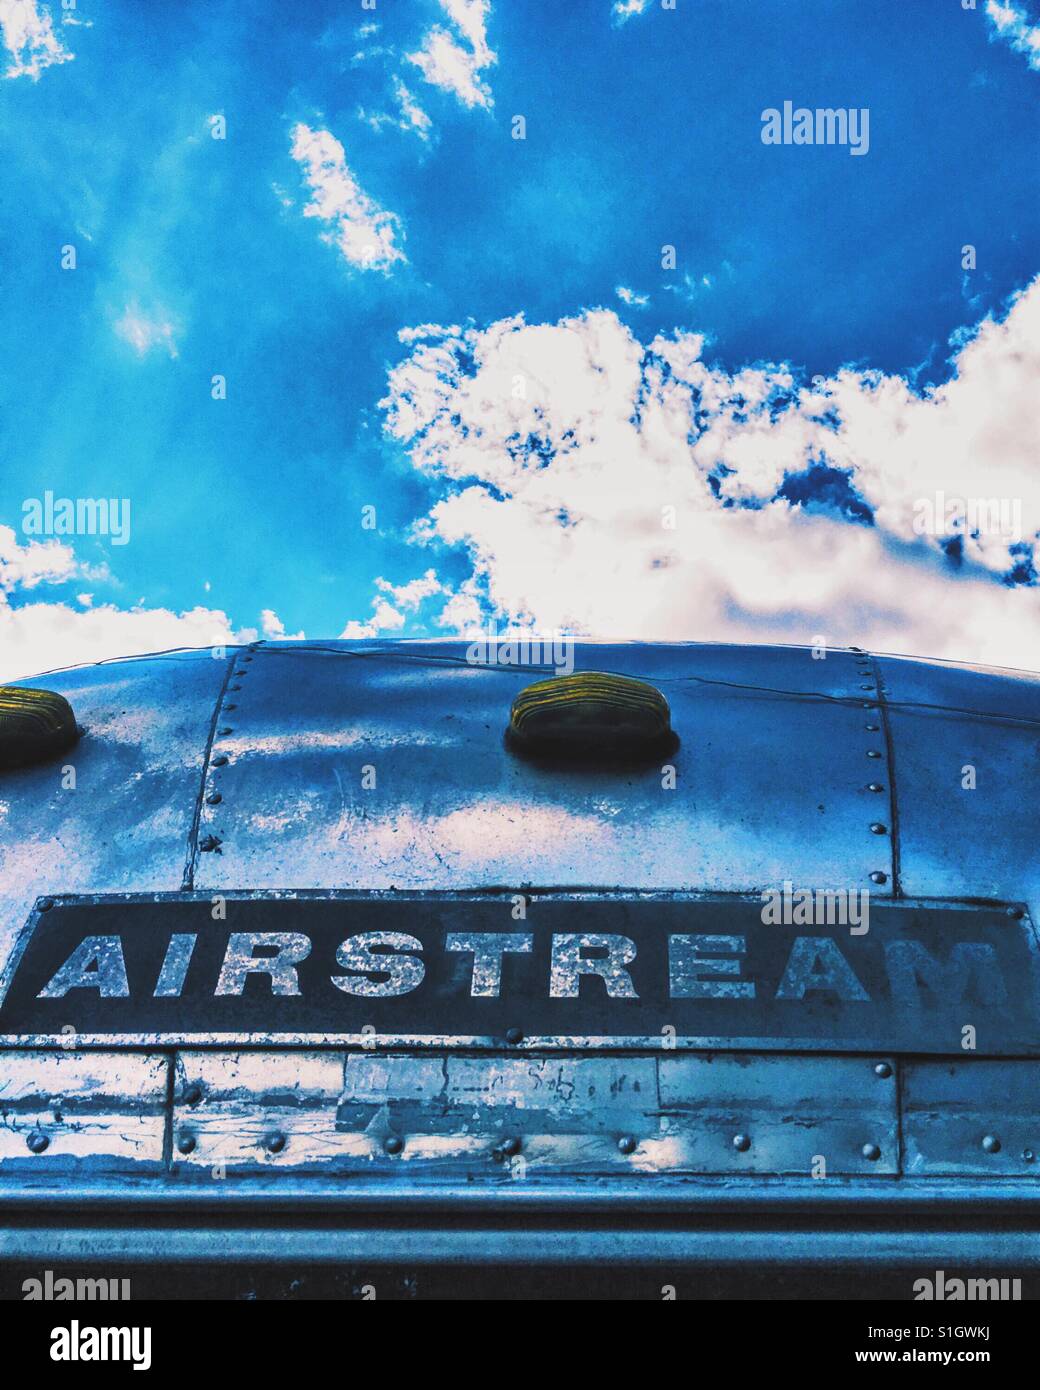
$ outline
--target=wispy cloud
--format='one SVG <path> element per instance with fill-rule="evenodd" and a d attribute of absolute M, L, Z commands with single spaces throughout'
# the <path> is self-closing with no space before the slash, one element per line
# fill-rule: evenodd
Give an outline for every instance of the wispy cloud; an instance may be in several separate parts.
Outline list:
<path fill-rule="evenodd" d="M 643 14 L 649 7 L 651 0 L 616 0 L 612 9 L 613 22 L 618 25 L 623 24 L 633 17 Z"/>
<path fill-rule="evenodd" d="M 1012 0 L 1002 3 L 997 0 L 987 0 L 985 11 L 991 25 L 990 40 L 1001 39 L 1009 43 L 1014 50 L 1026 56 L 1029 67 L 1040 72 L 1040 23 L 1032 20 L 1026 10 Z"/>
<path fill-rule="evenodd" d="M 649 295 L 645 294 L 640 294 L 627 287 L 619 284 L 615 289 L 616 296 L 627 306 L 643 307 L 649 303 Z"/>
<path fill-rule="evenodd" d="M 493 105 L 492 93 L 482 74 L 483 70 L 497 62 L 497 56 L 488 45 L 486 27 L 490 7 L 489 0 L 439 0 L 454 30 L 436 24 L 427 32 L 418 51 L 408 55 L 408 60 L 419 68 L 427 82 L 453 94 L 467 107 L 479 106 L 488 109 Z"/>
<path fill-rule="evenodd" d="M 317 218 L 330 225 L 321 238 L 335 246 L 350 264 L 360 269 L 388 272 L 396 262 L 406 262 L 406 258 L 396 241 L 402 236 L 399 218 L 383 209 L 362 190 L 347 164 L 343 145 L 329 130 L 315 130 L 300 122 L 292 131 L 292 157 L 302 166 L 312 197 L 304 211 L 304 216 Z"/>
<path fill-rule="evenodd" d="M 131 346 L 138 356 L 143 357 L 156 348 L 165 349 L 171 359 L 176 359 L 178 355 L 173 324 L 163 311 L 144 312 L 135 301 L 126 307 L 123 314 L 114 324 L 116 334 Z"/>
<path fill-rule="evenodd" d="M 429 141 L 432 124 L 431 118 L 419 104 L 405 83 L 396 74 L 393 79 L 393 95 L 397 110 L 396 114 L 381 112 L 369 112 L 362 108 L 358 108 L 358 117 L 373 129 L 378 131 L 388 126 L 407 132 L 415 133 L 425 142 Z"/>
<path fill-rule="evenodd" d="M 5 74 L 8 79 L 26 75 L 36 81 L 45 68 L 72 60 L 74 55 L 65 48 L 54 31 L 51 15 L 47 7 L 34 0 L 0 0 L 0 35 L 12 59 Z"/>

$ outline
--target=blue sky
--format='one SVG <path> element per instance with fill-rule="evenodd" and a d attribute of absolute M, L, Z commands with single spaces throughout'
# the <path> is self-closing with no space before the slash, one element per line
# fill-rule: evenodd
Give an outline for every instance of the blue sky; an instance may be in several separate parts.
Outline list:
<path fill-rule="evenodd" d="M 0 523 L 15 532 L 0 548 L 0 624 L 28 670 L 66 652 L 152 646 L 260 627 L 310 635 L 443 634 L 478 620 L 574 626 L 600 635 L 812 639 L 818 630 L 984 659 L 1015 651 L 1036 617 L 1036 501 L 1022 484 L 1040 441 L 1027 391 L 1003 369 L 1037 347 L 1029 289 L 1040 268 L 1040 15 L 1031 4 L 785 0 L 647 0 L 624 17 L 610 1 L 497 0 L 299 0 L 294 6 L 187 0 L 157 9 L 134 0 L 0 0 L 10 75 L 0 82 L 0 331 Z M 950 492 L 1018 501 L 1023 525 L 974 546 L 912 530 L 907 519 L 920 490 L 931 496 L 945 439 L 969 434 L 995 377 L 1011 445 L 995 441 L 992 467 L 975 451 L 954 468 Z M 761 112 L 783 104 L 870 109 L 870 149 L 763 145 Z M 130 543 L 89 535 L 34 539 L 22 530 L 25 500 L 55 496 L 130 498 Z M 890 600 L 856 613 L 825 559 L 844 536 L 890 568 Z M 639 546 L 624 522 L 642 505 L 651 467 L 654 505 L 673 494 L 693 529 L 626 568 L 613 551 Z M 515 450 L 516 419 L 481 397 L 482 369 L 495 381 L 497 355 L 546 387 Z M 898 609 L 908 573 L 973 612 L 968 640 Z M 912 419 L 925 399 L 933 419 L 893 482 L 878 380 Z M 624 404 L 630 356 L 642 353 L 633 400 L 652 392 L 662 421 L 691 413 L 664 455 L 650 426 L 612 437 L 639 408 Z M 776 363 L 757 421 L 787 413 L 756 455 L 740 373 Z M 624 408 L 592 404 L 569 435 L 562 421 L 585 390 L 573 343 Z M 767 556 L 805 576 L 780 607 L 752 577 Z M 398 413 L 410 362 L 422 379 L 421 430 L 409 429 Z M 641 574 L 672 569 L 678 588 L 706 587 L 693 613 Z M 840 445 L 828 452 L 805 424 L 838 410 Z M 379 227 L 392 256 L 364 261 L 365 228 Z M 787 405 L 817 375 L 833 401 Z M 598 509 L 584 482 L 598 470 L 614 511 Z M 661 367 L 697 342 L 699 367 Z M 480 463 L 448 463 L 480 435 Z M 938 403 L 934 392 L 965 377 L 959 397 Z M 424 340 L 398 336 L 414 325 L 441 325 Z M 226 400 L 211 399 L 213 375 L 226 377 Z M 544 587 L 556 565 L 565 600 Z M 613 609 L 588 597 L 618 587 Z"/>

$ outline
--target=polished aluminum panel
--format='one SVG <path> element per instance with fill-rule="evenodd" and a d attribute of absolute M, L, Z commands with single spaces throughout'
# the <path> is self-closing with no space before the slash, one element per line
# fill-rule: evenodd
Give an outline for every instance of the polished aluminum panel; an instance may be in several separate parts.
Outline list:
<path fill-rule="evenodd" d="M 879 662 L 892 740 L 898 817 L 900 886 L 907 895 L 934 895 L 1027 901 L 1035 912 L 1040 902 L 1040 676 L 884 657 Z"/>
<path fill-rule="evenodd" d="M 577 649 L 576 669 L 604 669 L 647 678 L 666 694 L 681 743 L 675 754 L 640 771 L 536 766 L 509 752 L 503 741 L 511 700 L 542 670 L 467 665 L 464 643 L 268 646 L 237 663 L 219 723 L 232 731 L 215 740 L 202 819 L 195 886 L 420 888 L 545 885 L 752 891 L 787 880 L 828 888 L 870 887 L 872 871 L 890 884 L 891 853 L 886 796 L 867 789 L 885 782 L 885 745 L 868 675 L 854 654 L 837 652 L 815 661 L 808 649 L 582 644 Z"/>
<path fill-rule="evenodd" d="M 18 683 L 56 690 L 70 700 L 84 734 L 68 754 L 42 765 L 0 773 L 0 965 L 2 969 L 37 897 L 52 893 L 176 889 L 182 884 L 214 708 L 228 670 L 228 659 L 215 659 L 209 650 L 90 666 Z M 70 780 L 68 769 L 74 769 L 75 787 L 62 785 Z"/>

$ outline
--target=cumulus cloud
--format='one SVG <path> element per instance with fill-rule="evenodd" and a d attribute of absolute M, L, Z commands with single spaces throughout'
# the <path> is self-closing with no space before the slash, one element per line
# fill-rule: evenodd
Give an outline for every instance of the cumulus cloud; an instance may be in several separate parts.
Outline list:
<path fill-rule="evenodd" d="M 1040 71 L 1040 22 L 1033 21 L 1025 9 L 1013 0 L 1002 3 L 998 0 L 987 0 L 985 11 L 991 27 L 990 37 L 991 41 L 998 39 L 1005 41 L 1015 50 L 1026 57 L 1030 68 Z"/>
<path fill-rule="evenodd" d="M 261 629 L 265 638 L 273 640 L 303 640 L 306 633 L 302 630 L 294 634 L 287 634 L 284 624 L 275 611 L 268 609 L 263 609 L 261 615 Z"/>
<path fill-rule="evenodd" d="M 1040 395 L 1040 279 L 1014 300 L 1006 314 L 960 336 L 949 381 L 919 393 L 903 377 L 847 369 L 810 384 L 785 365 L 758 364 L 732 372 L 704 361 L 701 336 L 680 331 L 643 345 L 611 311 L 590 311 L 554 324 L 527 324 L 521 316 L 431 340 L 417 340 L 389 378 L 387 429 L 408 448 L 415 467 L 442 480 L 444 493 L 416 529 L 419 538 L 466 548 L 474 566 L 470 587 L 449 598 L 445 613 L 462 627 L 478 619 L 605 637 L 809 642 L 816 636 L 886 650 L 1040 667 L 1040 591 L 1036 575 L 1040 529 Z M 945 504 L 1002 501 L 1016 525 L 965 525 Z"/>
<path fill-rule="evenodd" d="M 481 73 L 496 62 L 497 56 L 488 45 L 486 29 L 490 5 L 489 0 L 439 0 L 453 28 L 437 24 L 427 32 L 418 51 L 408 55 L 408 61 L 418 67 L 427 82 L 453 94 L 468 108 L 478 106 L 488 109 L 493 105 L 491 90 Z"/>
<path fill-rule="evenodd" d="M 75 56 L 64 48 L 59 37 L 55 34 L 51 14 L 46 6 L 38 4 L 36 0 L 0 0 L 0 36 L 10 56 L 10 62 L 5 75 L 8 79 L 26 75 L 36 82 L 45 68 L 69 61 Z"/>
<path fill-rule="evenodd" d="M 39 542 L 31 540 L 24 544 L 19 543 L 14 528 L 0 524 L 0 594 L 9 594 L 17 588 L 32 589 L 42 582 L 57 583 L 66 581 L 81 572 L 71 547 L 56 541 Z"/>
<path fill-rule="evenodd" d="M 32 676 L 46 670 L 177 647 L 225 645 L 255 641 L 258 632 L 254 628 L 235 630 L 225 612 L 198 606 L 182 612 L 140 605 L 124 610 L 110 603 L 97 604 L 89 591 L 75 595 L 75 603 L 37 597 L 34 592 L 44 585 L 61 585 L 81 577 L 96 578 L 108 575 L 78 561 L 71 547 L 55 541 L 20 543 L 13 528 L 0 524 L 0 682 Z"/>
<path fill-rule="evenodd" d="M 424 575 L 398 586 L 381 577 L 375 580 L 376 596 L 373 600 L 373 614 L 369 620 L 349 620 L 340 634 L 342 638 L 370 638 L 389 631 L 399 631 L 405 626 L 407 613 L 415 613 L 426 600 L 439 594 L 450 594 L 451 590 L 438 579 L 434 569 L 429 568 Z"/>
<path fill-rule="evenodd" d="M 180 613 L 160 608 L 119 609 L 109 604 L 93 606 L 84 611 L 59 602 L 34 602 L 15 608 L 0 594 L 0 681 L 28 677 L 50 669 L 173 648 L 242 643 L 256 640 L 256 629 L 234 630 L 225 612 L 199 607 Z"/>
<path fill-rule="evenodd" d="M 396 241 L 402 236 L 399 218 L 378 206 L 360 187 L 347 164 L 343 145 L 329 130 L 315 130 L 299 122 L 292 131 L 292 157 L 301 165 L 312 196 L 304 211 L 304 216 L 317 218 L 330 225 L 321 239 L 335 246 L 350 264 L 361 269 L 388 272 L 395 263 L 407 260 Z"/>

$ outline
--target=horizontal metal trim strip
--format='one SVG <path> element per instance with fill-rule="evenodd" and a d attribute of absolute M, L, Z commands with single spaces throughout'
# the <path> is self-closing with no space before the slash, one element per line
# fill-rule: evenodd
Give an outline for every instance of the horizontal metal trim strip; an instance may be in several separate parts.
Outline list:
<path fill-rule="evenodd" d="M 661 1035 L 555 1036 L 531 1035 L 514 1044 L 501 1037 L 478 1035 L 324 1033 L 304 1034 L 241 1033 L 95 1034 L 76 1034 L 75 1050 L 141 1051 L 173 1047 L 190 1049 L 228 1047 L 257 1049 L 320 1048 L 349 1048 L 375 1055 L 395 1049 L 443 1052 L 447 1050 L 494 1051 L 503 1056 L 543 1050 L 579 1053 L 588 1051 L 641 1052 L 661 1056 L 677 1051 L 719 1052 L 746 1051 L 832 1056 L 878 1054 L 888 1058 L 924 1057 L 964 1060 L 963 1050 L 899 1052 L 881 1039 L 766 1037 L 677 1037 L 664 1046 Z M 68 1050 L 68 1039 L 56 1034 L 0 1034 L 0 1047 L 7 1049 Z M 975 1052 L 972 1059 L 1036 1061 L 1040 1054 L 1040 1037 L 1035 1052 Z"/>
<path fill-rule="evenodd" d="M 880 1228 L 863 1231 L 757 1231 L 752 1228 L 714 1232 L 606 1230 L 454 1229 L 274 1229 L 150 1228 L 140 1225 L 130 1228 L 95 1227 L 67 1230 L 0 1228 L 0 1258 L 8 1261 L 154 1263 L 241 1262 L 388 1265 L 450 1265 L 466 1263 L 506 1265 L 584 1265 L 609 1260 L 641 1265 L 820 1267 L 843 1266 L 894 1268 L 934 1265 L 939 1268 L 1023 1269 L 1040 1267 L 1040 1234 L 997 1230 L 921 1232 Z"/>
<path fill-rule="evenodd" d="M 1033 1180 L 894 1178 L 869 1180 L 836 1177 L 821 1181 L 788 1178 L 688 1179 L 679 1182 L 653 1177 L 604 1179 L 595 1185 L 527 1181 L 484 1186 L 337 1180 L 286 1174 L 275 1177 L 242 1177 L 220 1182 L 133 1178 L 47 1181 L 4 1178 L 0 1183 L 0 1210 L 45 1214 L 62 1211 L 118 1210 L 179 1210 L 350 1211 L 391 1214 L 461 1211 L 483 1214 L 619 1211 L 655 1216 L 665 1212 L 725 1214 L 737 1212 L 863 1215 L 886 1211 L 968 1219 L 983 1212 L 1009 1211 L 1021 1220 L 1040 1219 L 1040 1186 Z"/>

